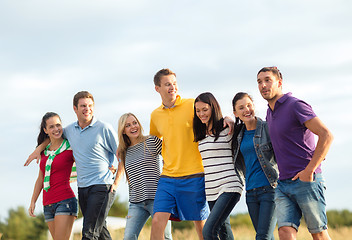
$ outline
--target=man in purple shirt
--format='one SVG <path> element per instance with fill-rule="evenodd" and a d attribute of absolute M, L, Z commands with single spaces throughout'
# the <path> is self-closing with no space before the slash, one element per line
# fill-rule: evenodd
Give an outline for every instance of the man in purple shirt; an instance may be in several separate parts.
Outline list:
<path fill-rule="evenodd" d="M 309 231 L 314 239 L 330 239 L 327 229 L 326 205 L 324 195 L 325 187 L 320 168 L 321 162 L 324 160 L 333 139 L 332 134 L 315 114 L 310 105 L 301 100 L 293 97 L 291 93 L 283 94 L 282 89 L 282 73 L 275 67 L 265 67 L 260 70 L 257 75 L 257 81 L 260 93 L 264 99 L 268 101 L 267 120 L 270 135 L 279 170 L 279 178 L 275 201 L 276 201 L 279 233 L 280 239 L 296 239 L 298 228 L 300 224 L 300 220 L 303 214 Z M 318 141 L 315 147 L 314 134 L 318 136 Z"/>

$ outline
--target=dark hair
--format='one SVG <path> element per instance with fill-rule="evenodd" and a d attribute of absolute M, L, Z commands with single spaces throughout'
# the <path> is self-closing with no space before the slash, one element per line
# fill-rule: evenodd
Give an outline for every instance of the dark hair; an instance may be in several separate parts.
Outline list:
<path fill-rule="evenodd" d="M 94 99 L 92 94 L 87 91 L 81 91 L 77 93 L 74 96 L 73 100 L 73 104 L 77 109 L 78 107 L 78 103 L 79 99 L 86 98 L 91 98 L 94 104 Z"/>
<path fill-rule="evenodd" d="M 45 141 L 48 137 L 48 136 L 44 131 L 44 130 L 46 127 L 46 121 L 50 118 L 55 116 L 59 117 L 60 121 L 62 121 L 61 120 L 58 114 L 53 112 L 47 112 L 42 118 L 42 119 L 40 127 L 40 131 L 37 138 L 37 146 L 38 146 Z"/>
<path fill-rule="evenodd" d="M 257 73 L 257 77 L 261 72 L 266 72 L 270 71 L 271 72 L 279 79 L 283 79 L 282 75 L 279 69 L 275 66 L 271 67 L 264 67 L 258 71 L 260 72 Z"/>
<path fill-rule="evenodd" d="M 215 141 L 218 139 L 220 132 L 224 129 L 223 124 L 223 119 L 221 109 L 218 102 L 217 101 L 213 95 L 209 92 L 206 92 L 201 94 L 195 99 L 195 103 L 200 102 L 203 102 L 210 105 L 211 113 L 211 115 L 209 121 L 212 125 L 211 133 L 216 136 L 215 137 Z M 197 117 L 195 104 L 194 105 L 194 114 L 193 123 L 194 141 L 197 142 L 205 138 L 206 134 L 206 124 L 202 123 L 200 119 Z"/>
<path fill-rule="evenodd" d="M 237 137 L 244 125 L 243 121 L 238 117 L 236 117 L 235 121 L 233 138 L 232 139 L 232 150 L 235 151 L 233 150 L 237 149 Z M 246 97 L 248 97 L 253 103 L 253 100 L 251 96 L 247 93 L 243 92 L 238 92 L 234 97 L 232 101 L 233 110 L 235 113 L 235 108 L 237 101 L 238 101 Z"/>
<path fill-rule="evenodd" d="M 174 75 L 176 78 L 176 73 L 172 72 L 170 69 L 166 68 L 164 69 L 162 69 L 157 72 L 154 76 L 154 82 L 155 86 L 161 86 L 161 85 L 160 81 L 162 76 Z"/>

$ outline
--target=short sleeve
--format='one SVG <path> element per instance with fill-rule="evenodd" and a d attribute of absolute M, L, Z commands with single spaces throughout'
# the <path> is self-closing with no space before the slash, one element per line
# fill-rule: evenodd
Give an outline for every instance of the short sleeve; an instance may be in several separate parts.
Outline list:
<path fill-rule="evenodd" d="M 161 154 L 162 144 L 162 140 L 159 138 L 155 136 L 151 136 L 152 141 L 153 145 L 154 152 L 157 154 Z"/>
<path fill-rule="evenodd" d="M 158 131 L 156 126 L 153 121 L 153 114 L 151 115 L 150 126 L 150 135 L 157 136 L 159 139 L 161 136 L 161 135 Z"/>
<path fill-rule="evenodd" d="M 117 135 L 115 131 L 114 130 L 111 125 L 107 124 L 105 124 L 104 131 L 105 140 L 108 147 L 108 149 L 112 154 L 116 154 L 117 150 Z"/>
<path fill-rule="evenodd" d="M 302 125 L 307 121 L 315 117 L 316 117 L 316 115 L 313 110 L 311 106 L 305 102 L 301 100 L 300 100 L 294 103 L 296 104 L 294 106 L 295 110 L 295 115 L 297 119 Z"/>

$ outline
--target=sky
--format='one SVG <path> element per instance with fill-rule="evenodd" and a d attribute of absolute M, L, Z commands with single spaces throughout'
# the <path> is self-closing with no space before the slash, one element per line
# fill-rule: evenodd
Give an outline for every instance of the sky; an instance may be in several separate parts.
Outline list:
<path fill-rule="evenodd" d="M 110 0 L 101 1 L 85 0 L 22 1 L 2 0 L 0 6 L 0 100 L 1 123 L 0 189 L 2 195 L 0 202 L 0 221 L 6 220 L 9 210 L 22 206 L 28 209 L 39 166 L 34 163 L 27 167 L 23 166 L 29 154 L 34 150 L 41 118 L 48 110 L 60 114 L 64 127 L 76 120 L 72 105 L 73 94 L 85 89 L 93 94 L 95 99 L 95 116 L 101 120 L 110 123 L 117 131 L 117 120 L 123 113 L 134 112 L 140 120 L 147 135 L 149 131 L 150 112 L 161 104 L 160 97 L 154 88 L 153 77 L 158 70 L 167 67 L 176 72 L 180 96 L 193 99 L 202 92 L 211 91 L 218 100 L 224 114 L 233 118 L 231 100 L 237 92 L 244 91 L 253 96 L 257 116 L 265 118 L 267 105 L 260 95 L 256 83 L 256 74 L 263 66 L 277 66 L 283 74 L 283 90 L 309 103 L 318 116 L 332 132 L 335 139 L 322 166 L 326 182 L 327 209 L 352 210 L 351 178 L 352 162 L 348 150 L 348 140 L 351 134 L 352 78 L 352 2 L 347 0 L 321 1 L 288 0 L 218 1 L 194 1 L 130 0 L 126 1 Z M 127 186 L 124 180 L 116 191 L 123 202 L 128 200 Z M 232 213 L 247 212 L 243 197 Z M 41 195 L 35 212 L 42 212 Z"/>

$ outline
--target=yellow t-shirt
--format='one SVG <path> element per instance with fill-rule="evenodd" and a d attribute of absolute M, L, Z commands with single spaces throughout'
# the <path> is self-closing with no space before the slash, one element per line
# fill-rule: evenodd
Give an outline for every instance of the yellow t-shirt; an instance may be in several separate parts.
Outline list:
<path fill-rule="evenodd" d="M 163 139 L 162 146 L 162 155 L 164 163 L 163 168 L 162 175 L 173 177 L 181 177 L 204 172 L 201 156 L 198 149 L 198 143 L 194 142 L 193 127 L 193 120 L 194 112 L 193 108 L 194 104 L 194 99 L 182 99 L 178 95 L 175 104 L 172 108 L 166 108 L 162 105 L 153 111 L 151 115 L 150 128 L 150 134 Z"/>

